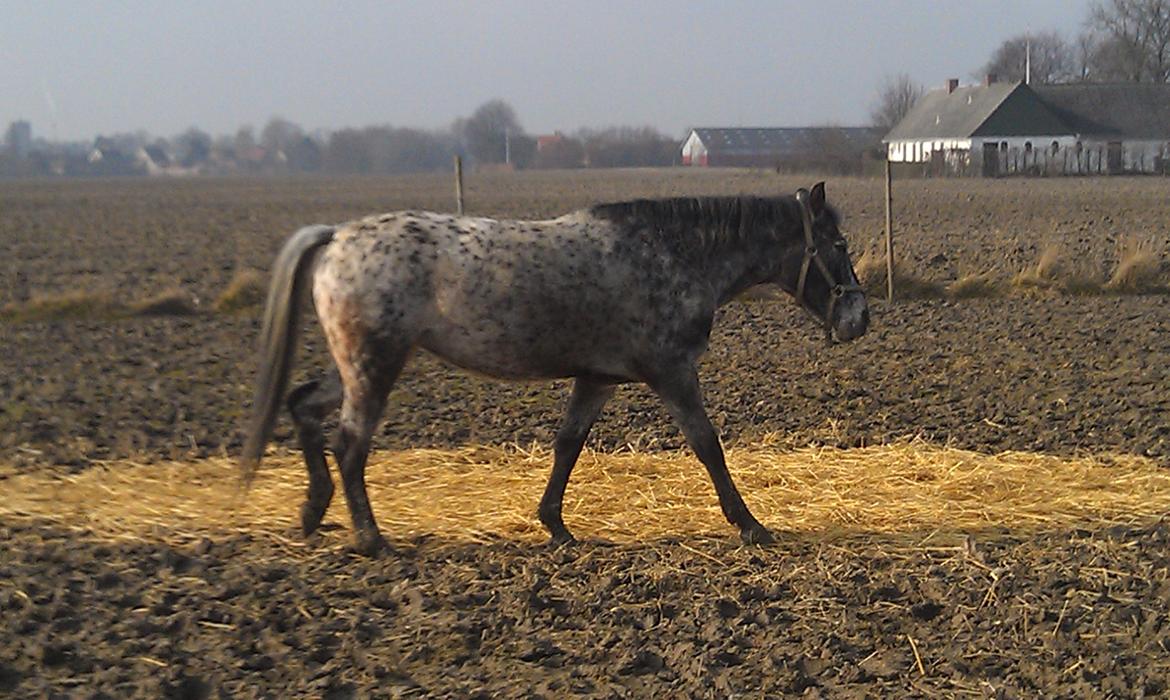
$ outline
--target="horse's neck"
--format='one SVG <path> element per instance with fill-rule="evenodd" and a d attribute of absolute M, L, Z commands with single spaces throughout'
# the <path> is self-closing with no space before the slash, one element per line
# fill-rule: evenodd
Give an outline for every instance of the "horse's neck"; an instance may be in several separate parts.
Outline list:
<path fill-rule="evenodd" d="M 731 245 L 724 246 L 698 262 L 704 268 L 700 273 L 708 279 L 716 295 L 719 305 L 725 303 L 750 287 L 773 280 L 779 272 L 784 244 L 764 237 L 756 237 Z"/>

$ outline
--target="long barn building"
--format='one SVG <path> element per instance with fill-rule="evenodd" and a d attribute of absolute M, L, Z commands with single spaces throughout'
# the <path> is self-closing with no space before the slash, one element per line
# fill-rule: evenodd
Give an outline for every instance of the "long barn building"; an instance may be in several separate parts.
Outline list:
<path fill-rule="evenodd" d="M 881 131 L 866 127 L 793 127 L 787 128 L 693 128 L 681 148 L 682 165 L 706 167 L 761 167 L 785 169 L 799 169 L 813 167 L 828 167 L 834 170 L 859 168 L 862 159 L 880 147 Z"/>

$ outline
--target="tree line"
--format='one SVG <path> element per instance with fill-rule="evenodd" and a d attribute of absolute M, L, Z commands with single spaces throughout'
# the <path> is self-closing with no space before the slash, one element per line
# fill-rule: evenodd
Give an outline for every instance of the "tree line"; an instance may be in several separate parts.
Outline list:
<path fill-rule="evenodd" d="M 1170 83 L 1170 0 L 1100 0 L 1091 4 L 1081 32 L 1069 37 L 1056 31 L 1024 32 L 1004 40 L 972 77 L 979 79 L 991 74 L 1004 81 L 1029 81 L 1042 84 L 1085 82 L 1131 82 Z M 875 126 L 890 129 L 907 113 L 913 104 L 924 92 L 924 88 L 904 73 L 886 79 L 879 89 L 871 110 L 871 121 Z"/>
<path fill-rule="evenodd" d="M 21 122 L 9 127 L 0 156 L 0 174 L 17 175 L 44 174 L 115 175 L 199 172 L 209 174 L 322 172 L 326 173 L 389 174 L 450 169 L 453 156 L 460 155 L 469 166 L 524 168 L 639 167 L 673 165 L 680 142 L 649 127 L 613 127 L 537 137 L 526 133 L 514 109 L 504 100 L 495 99 L 482 104 L 468 117 L 457 119 L 449 128 L 433 130 L 388 126 L 344 128 L 329 132 L 308 132 L 295 123 L 281 117 L 271 119 L 258 133 L 251 125 L 239 128 L 235 134 L 214 136 L 194 127 L 172 138 L 157 138 L 142 132 L 101 136 L 87 144 L 20 143 L 18 124 L 26 131 L 28 124 Z"/>

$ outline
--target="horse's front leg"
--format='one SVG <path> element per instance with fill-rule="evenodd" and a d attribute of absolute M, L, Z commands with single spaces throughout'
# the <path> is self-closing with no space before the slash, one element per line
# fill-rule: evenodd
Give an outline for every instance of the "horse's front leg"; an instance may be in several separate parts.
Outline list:
<path fill-rule="evenodd" d="M 740 528 L 741 539 L 747 544 L 771 544 L 776 540 L 767 529 L 752 515 L 735 486 L 728 471 L 719 438 L 704 409 L 697 373 L 693 366 L 684 366 L 660 373 L 647 382 L 663 401 L 673 418 L 683 431 L 689 445 L 706 468 L 717 492 L 722 511 L 729 522 Z"/>
<path fill-rule="evenodd" d="M 551 544 L 558 545 L 573 541 L 573 537 L 564 524 L 562 516 L 562 502 L 568 480 L 590 430 L 608 399 L 612 396 L 615 386 L 579 377 L 575 382 L 565 417 L 557 435 L 554 445 L 554 466 L 539 506 L 539 518 L 551 534 Z"/>

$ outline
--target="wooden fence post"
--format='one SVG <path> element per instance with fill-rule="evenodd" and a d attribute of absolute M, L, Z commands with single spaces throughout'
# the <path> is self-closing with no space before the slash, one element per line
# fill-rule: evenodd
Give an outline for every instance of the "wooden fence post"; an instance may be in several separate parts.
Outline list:
<path fill-rule="evenodd" d="M 885 240 L 886 246 L 887 292 L 887 298 L 891 303 L 894 298 L 894 257 L 892 203 L 892 166 L 887 156 L 885 170 L 886 232 Z"/>
<path fill-rule="evenodd" d="M 457 209 L 457 213 L 460 217 L 464 215 L 463 175 L 462 163 L 460 155 L 454 155 L 455 194 Z"/>

